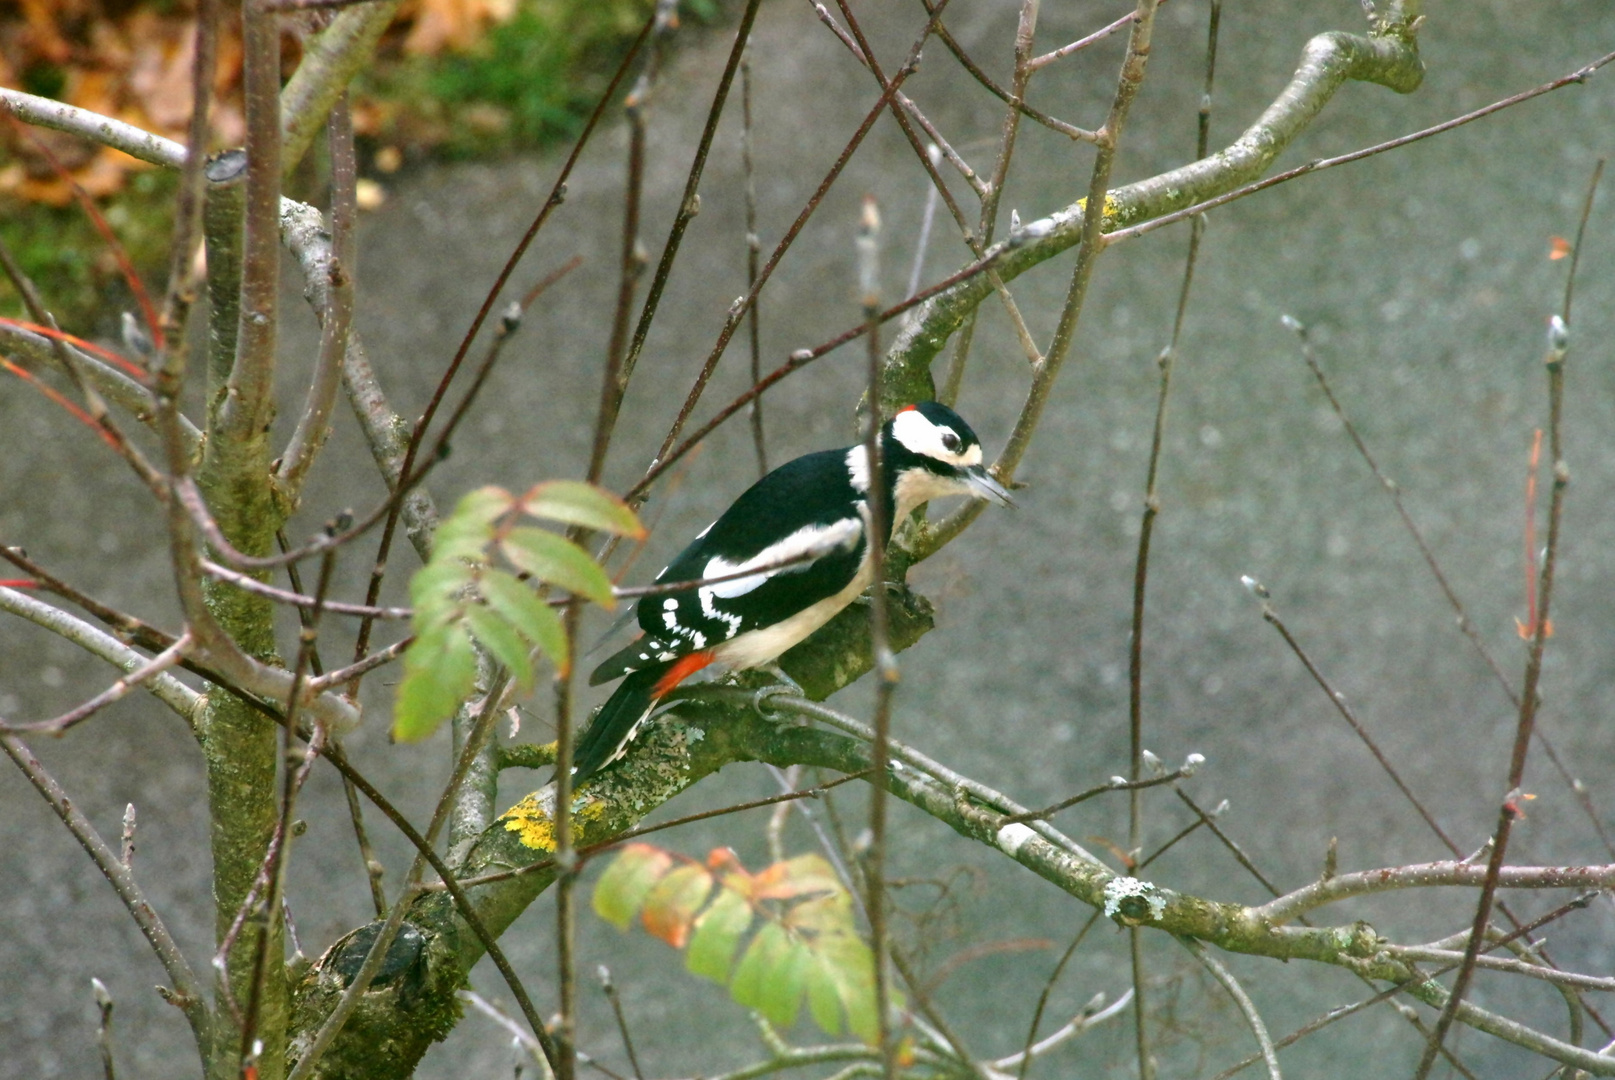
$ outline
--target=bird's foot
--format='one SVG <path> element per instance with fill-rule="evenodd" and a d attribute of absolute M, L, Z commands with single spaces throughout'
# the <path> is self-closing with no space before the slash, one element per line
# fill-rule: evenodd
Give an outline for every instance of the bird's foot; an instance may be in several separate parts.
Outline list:
<path fill-rule="evenodd" d="M 783 722 L 791 719 L 787 715 L 768 707 L 769 700 L 778 697 L 806 697 L 804 690 L 792 680 L 782 675 L 783 682 L 766 685 L 755 690 L 752 697 L 753 705 L 757 712 L 766 719 Z"/>
<path fill-rule="evenodd" d="M 796 696 L 807 697 L 806 690 L 792 678 L 776 663 L 761 666 L 761 670 L 773 676 L 780 685 L 779 692 L 792 694 Z"/>

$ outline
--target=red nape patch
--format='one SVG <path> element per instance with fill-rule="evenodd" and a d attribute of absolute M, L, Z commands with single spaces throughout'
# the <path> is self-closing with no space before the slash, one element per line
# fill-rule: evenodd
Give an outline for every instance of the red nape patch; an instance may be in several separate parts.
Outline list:
<path fill-rule="evenodd" d="M 917 404 L 910 404 L 899 410 L 899 414 L 917 410 Z"/>
<path fill-rule="evenodd" d="M 715 655 L 711 650 L 689 654 L 675 660 L 667 672 L 655 683 L 653 691 L 655 697 L 659 698 L 673 690 L 684 680 L 712 663 Z"/>

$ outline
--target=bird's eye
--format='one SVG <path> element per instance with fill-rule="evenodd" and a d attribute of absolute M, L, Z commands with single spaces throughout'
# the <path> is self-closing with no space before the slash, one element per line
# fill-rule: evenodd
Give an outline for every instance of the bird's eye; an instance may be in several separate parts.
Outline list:
<path fill-rule="evenodd" d="M 952 432 L 944 432 L 941 437 L 941 442 L 944 448 L 951 453 L 955 453 L 960 450 L 962 443 L 960 437 L 956 434 Z"/>

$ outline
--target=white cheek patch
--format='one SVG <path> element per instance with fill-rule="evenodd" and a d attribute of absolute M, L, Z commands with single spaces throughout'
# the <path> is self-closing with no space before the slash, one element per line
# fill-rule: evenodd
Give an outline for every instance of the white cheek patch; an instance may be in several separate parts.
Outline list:
<path fill-rule="evenodd" d="M 950 435 L 962 442 L 962 437 L 950 427 L 934 424 L 917 409 L 908 409 L 898 414 L 892 421 L 893 436 L 906 448 L 913 453 L 951 464 L 967 466 L 980 463 L 981 455 L 979 444 L 961 452 L 949 451 L 943 443 L 944 435 Z"/>
<path fill-rule="evenodd" d="M 740 563 L 730 563 L 719 555 L 709 560 L 703 571 L 703 578 L 722 577 L 756 567 L 777 567 L 705 587 L 700 590 L 704 608 L 709 604 L 709 596 L 731 598 L 743 595 L 759 587 L 776 574 L 802 570 L 817 559 L 838 550 L 847 550 L 855 546 L 863 528 L 861 519 L 845 519 L 829 525 L 813 525 L 802 528 Z M 779 564 L 800 558 L 807 561 L 785 568 L 778 568 Z"/>

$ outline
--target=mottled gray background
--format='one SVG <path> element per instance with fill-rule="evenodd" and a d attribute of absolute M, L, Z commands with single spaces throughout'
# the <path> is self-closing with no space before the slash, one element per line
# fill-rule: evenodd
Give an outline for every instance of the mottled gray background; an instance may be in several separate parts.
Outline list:
<path fill-rule="evenodd" d="M 1532 430 L 1544 421 L 1543 327 L 1562 290 L 1566 264 L 1547 261 L 1549 236 L 1570 235 L 1594 159 L 1611 151 L 1615 90 L 1606 75 L 1412 148 L 1299 181 L 1216 212 L 1207 233 L 1172 402 L 1146 634 L 1146 744 L 1172 762 L 1195 750 L 1210 760 L 1190 788 L 1208 803 L 1231 800 L 1225 826 L 1283 888 L 1311 879 L 1332 836 L 1348 869 L 1444 855 L 1238 586 L 1242 573 L 1264 580 L 1291 626 L 1461 845 L 1478 845 L 1493 822 L 1514 725 L 1510 711 L 1299 359 L 1281 313 L 1307 321 L 1335 386 L 1512 679 L 1519 679 L 1524 467 Z M 1180 227 L 1119 248 L 1102 260 L 1074 352 L 1024 466 L 1020 512 L 994 512 L 912 577 L 939 607 L 938 630 L 904 657 L 896 734 L 1034 806 L 1125 770 L 1128 603 L 1160 349 L 1168 337 L 1187 231 Z M 195 1075 L 187 1030 L 150 990 L 162 973 L 98 874 L 18 775 L 0 772 L 0 1078 L 95 1075 L 90 976 L 102 977 L 117 999 L 117 1050 L 124 1077 Z M 578 252 L 588 260 L 528 320 L 432 487 L 443 502 L 480 482 L 518 485 L 583 469 L 609 315 L 625 135 L 613 125 L 585 156 L 566 204 L 517 277 L 529 281 Z M 400 411 L 416 411 L 559 164 L 556 154 L 411 172 L 363 223 L 361 328 Z M 1604 198 L 1593 216 L 1580 283 L 1565 428 L 1572 473 L 1542 724 L 1608 816 L 1615 808 L 1611 730 L 1612 538 L 1611 218 Z M 0 532 L 106 601 L 173 625 L 159 519 L 121 464 L 15 383 L 0 398 Z M 1598 0 L 1431 2 L 1422 43 L 1430 75 L 1415 96 L 1349 85 L 1284 159 L 1289 165 L 1403 134 L 1567 72 L 1615 46 L 1615 8 Z M 139 804 L 139 876 L 200 968 L 211 950 L 202 762 L 183 726 L 148 702 L 132 700 L 39 752 L 107 835 L 127 802 Z M 930 959 L 984 942 L 1042 938 L 1062 945 L 990 955 L 962 966 L 939 996 L 963 1036 L 983 1056 L 1012 1052 L 1055 955 L 1088 911 L 1046 884 L 899 806 L 896 873 L 949 879 Z M 874 98 L 873 84 L 799 2 L 766 4 L 755 37 L 761 237 L 772 245 Z M 725 119 L 681 262 L 627 401 L 609 479 L 626 484 L 643 468 L 743 280 L 738 119 Z M 873 192 L 884 207 L 888 292 L 905 282 L 925 189 L 899 133 L 883 120 L 783 265 L 762 307 L 769 365 L 855 320 L 851 267 L 856 199 Z M 610 960 L 650 1075 L 709 1073 L 763 1056 L 742 1011 L 640 931 L 623 937 L 584 914 L 580 968 Z M 1213 145 L 1226 144 L 1284 84 L 1310 34 L 1362 23 L 1352 0 L 1230 0 L 1224 10 Z M 1205 5 L 1175 0 L 1160 15 L 1155 53 L 1115 177 L 1128 182 L 1188 159 L 1199 92 Z M 319 770 L 306 797 L 291 894 L 305 951 L 316 952 L 366 916 L 367 896 L 332 772 Z M 1166 1076 L 1206 1074 L 1249 1050 L 1249 1033 L 1180 949 L 1153 935 L 1147 942 Z M 646 243 L 655 256 L 728 42 L 712 33 L 677 53 L 653 104 Z M 109 679 L 105 669 L 16 619 L 0 621 L 0 714 L 30 719 L 56 713 Z M 823 360 L 767 400 L 772 459 L 849 441 L 861 361 L 853 351 Z M 661 525 L 636 574 L 642 579 L 742 488 L 752 466 L 745 428 L 734 423 L 648 509 Z M 1403 1075 L 1419 1047 L 1386 1010 L 1353 1018 L 1284 1055 L 1292 1075 Z M 1027 379 L 998 305 L 987 303 L 961 407 L 993 453 L 1003 444 Z M 907 88 L 970 160 L 985 164 L 1002 112 L 935 44 Z M 369 680 L 371 720 L 349 745 L 391 798 L 423 817 L 446 765 L 443 742 L 398 749 L 385 742 L 386 675 Z M 1365 991 L 1340 970 L 1231 959 L 1277 1033 Z M 1004 205 L 1029 220 L 1070 202 L 1086 184 L 1089 152 L 1030 124 Z M 1538 753 L 1527 786 L 1539 794 L 1510 851 L 1518 862 L 1604 860 L 1588 825 Z M 1103 116 L 1119 52 L 1113 42 L 1038 76 L 1032 102 L 1087 125 Z M 1332 908 L 1406 942 L 1440 936 L 1468 923 L 1470 896 L 1454 892 Z M 380 489 L 345 417 L 295 536 L 343 505 L 370 506 Z M 1052 1021 L 1128 985 L 1125 938 L 1101 927 L 1053 995 Z M 1221 849 L 1199 837 L 1151 869 L 1162 883 L 1237 901 L 1264 895 Z M 421 1076 L 509 1076 L 505 1039 L 475 1017 L 426 1058 Z M 992 71 L 1006 77 L 1016 3 L 956 0 L 949 25 Z M 504 939 L 543 1010 L 553 1008 L 552 907 L 546 897 Z M 1602 901 L 1551 934 L 1557 956 L 1599 974 L 1615 966 L 1615 921 Z M 1130 1030 L 1119 1022 L 1051 1058 L 1044 1075 L 1129 1076 Z M 1475 997 L 1562 1034 L 1564 1006 L 1551 990 L 1479 980 Z M 1046 342 L 1072 262 L 1067 255 L 1013 285 L 1035 332 Z M 1481 1035 L 1457 1031 L 1452 1041 L 1479 1076 L 1535 1075 L 1543 1066 Z M 676 814 L 770 791 L 761 768 L 737 765 L 669 807 Z M 760 816 L 661 838 L 695 855 L 720 842 L 762 859 Z M 1045 3 L 1038 48 L 1080 37 L 1121 8 Z M 1071 835 L 1125 841 L 1125 806 L 1117 798 L 1090 803 L 1059 820 Z M 870 22 L 891 65 L 924 18 L 917 5 L 883 4 Z M 602 1002 L 589 991 L 581 1031 L 587 1049 L 624 1066 Z M 1188 821 L 1170 794 L 1146 799 L 1152 846 Z M 967 257 L 940 220 L 925 271 L 934 280 Z M 284 352 L 290 377 L 308 360 L 311 318 L 294 308 Z M 734 347 L 707 397 L 711 408 L 744 386 L 744 351 Z M 372 830 L 395 880 L 406 850 L 372 813 Z M 899 898 L 913 910 L 935 907 L 938 889 L 916 884 Z M 484 965 L 472 983 L 505 1001 L 498 976 Z M 841 695 L 846 710 L 868 709 L 863 684 Z M 1518 896 L 1518 911 L 1546 911 L 1549 898 Z M 513 802 L 529 777 L 510 774 L 503 797 Z M 542 705 L 523 734 L 547 738 Z"/>

